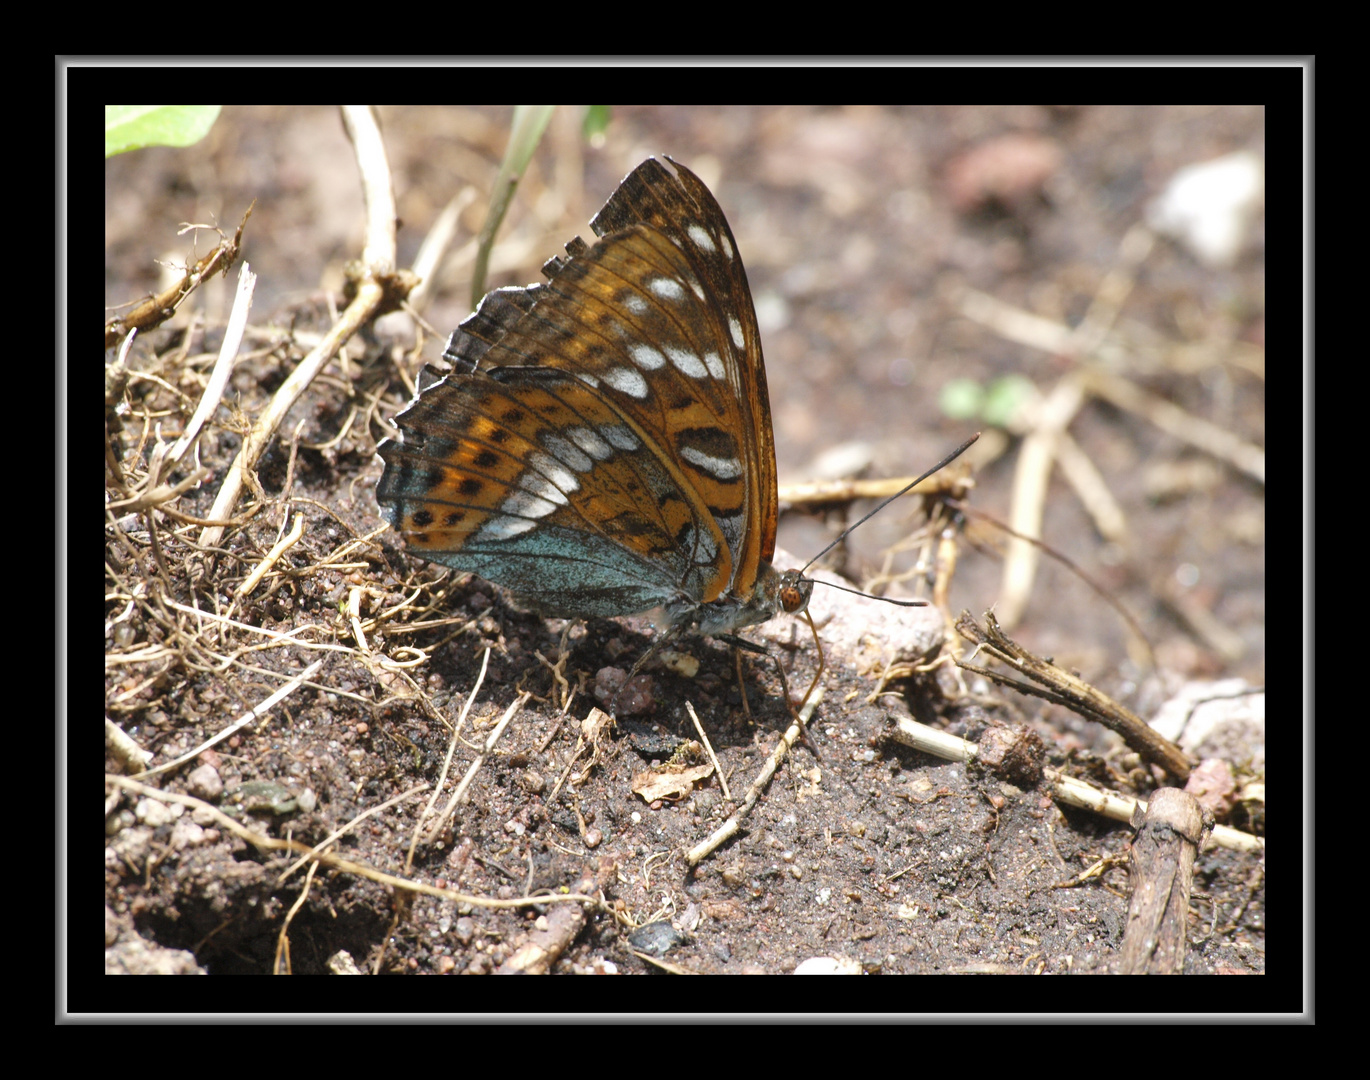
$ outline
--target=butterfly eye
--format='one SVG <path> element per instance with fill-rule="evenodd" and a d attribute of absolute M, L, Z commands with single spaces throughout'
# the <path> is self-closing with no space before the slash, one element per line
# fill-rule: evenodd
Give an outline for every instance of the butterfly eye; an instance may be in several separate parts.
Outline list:
<path fill-rule="evenodd" d="M 782 572 L 778 596 L 781 608 L 787 613 L 794 614 L 806 608 L 812 592 L 813 582 L 803 577 L 796 570 Z"/>

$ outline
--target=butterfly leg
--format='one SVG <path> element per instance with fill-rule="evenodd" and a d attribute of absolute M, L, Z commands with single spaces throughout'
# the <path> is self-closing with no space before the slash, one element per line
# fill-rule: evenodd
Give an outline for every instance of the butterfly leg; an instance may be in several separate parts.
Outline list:
<path fill-rule="evenodd" d="M 769 649 L 731 634 L 716 634 L 716 638 L 734 645 L 738 650 L 739 680 L 741 676 L 740 655 L 741 650 L 773 656 L 782 686 L 782 694 L 787 707 L 799 729 L 802 741 L 818 761 L 822 762 L 822 756 L 809 733 L 789 695 L 787 679 L 778 655 L 773 655 Z M 818 681 L 816 676 L 799 707 L 806 703 Z M 821 648 L 819 676 L 822 671 Z M 746 701 L 745 689 L 742 700 Z"/>
<path fill-rule="evenodd" d="M 742 650 L 734 648 L 734 654 L 736 665 L 736 672 L 738 685 L 743 705 L 744 713 L 748 721 L 752 720 L 748 700 L 746 693 L 742 660 Z"/>
<path fill-rule="evenodd" d="M 812 632 L 818 656 L 818 666 L 813 679 L 798 707 L 801 711 L 819 683 L 825 669 L 825 659 L 821 642 L 811 615 L 806 608 L 802 613 Z"/>
<path fill-rule="evenodd" d="M 673 627 L 665 632 L 657 636 L 647 651 L 635 662 L 623 684 L 615 693 L 610 703 L 610 715 L 616 718 L 616 710 L 619 696 L 631 681 L 650 660 L 668 644 L 683 635 L 678 628 Z"/>

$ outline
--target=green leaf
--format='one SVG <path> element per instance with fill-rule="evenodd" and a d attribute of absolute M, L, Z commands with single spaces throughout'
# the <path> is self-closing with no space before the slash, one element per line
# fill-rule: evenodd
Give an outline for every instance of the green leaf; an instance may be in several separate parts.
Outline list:
<path fill-rule="evenodd" d="M 944 415 L 955 420 L 963 420 L 978 417 L 985 401 L 985 393 L 980 384 L 971 379 L 962 378 L 948 381 L 941 389 L 939 396 L 939 405 Z"/>
<path fill-rule="evenodd" d="M 1033 383 L 1028 379 L 1020 375 L 1010 375 L 995 379 L 991 384 L 984 400 L 982 416 L 986 423 L 999 427 L 1008 427 L 1013 417 L 1036 393 Z"/>
<path fill-rule="evenodd" d="M 582 123 L 582 135 L 590 145 L 599 145 L 605 135 L 611 116 L 611 107 L 606 105 L 587 106 Z"/>
<path fill-rule="evenodd" d="M 106 158 L 134 149 L 157 145 L 174 146 L 188 146 L 203 138 L 219 115 L 222 106 L 105 106 L 106 135 Z"/>
<path fill-rule="evenodd" d="M 556 106 L 516 106 L 509 144 L 494 185 L 491 204 L 479 238 L 472 287 L 472 308 L 476 307 L 484 293 L 490 252 L 497 232 L 510 204 L 520 178 L 537 147 L 554 111 Z"/>
<path fill-rule="evenodd" d="M 944 415 L 955 420 L 976 419 L 995 427 L 1006 428 L 1017 411 L 1035 395 L 1035 388 L 1031 381 L 1020 375 L 1010 375 L 993 379 L 987 388 L 972 379 L 953 379 L 944 385 L 939 395 L 939 405 Z"/>

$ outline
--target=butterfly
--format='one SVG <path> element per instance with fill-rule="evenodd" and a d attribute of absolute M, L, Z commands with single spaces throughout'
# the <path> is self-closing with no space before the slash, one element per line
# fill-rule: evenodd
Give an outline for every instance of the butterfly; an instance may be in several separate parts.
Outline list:
<path fill-rule="evenodd" d="M 761 343 L 746 273 L 725 214 L 702 180 L 676 161 L 648 158 L 626 177 L 589 224 L 598 240 L 590 246 L 577 237 L 542 267 L 547 283 L 493 290 L 451 336 L 444 353 L 450 373 L 424 368 L 415 400 L 395 418 L 400 434 L 378 446 L 386 466 L 375 495 L 410 552 L 505 587 L 522 603 L 545 615 L 580 619 L 652 612 L 665 640 L 685 632 L 731 639 L 732 631 L 806 608 L 814 584 L 799 571 L 774 568 L 778 501 L 774 440 Z"/>

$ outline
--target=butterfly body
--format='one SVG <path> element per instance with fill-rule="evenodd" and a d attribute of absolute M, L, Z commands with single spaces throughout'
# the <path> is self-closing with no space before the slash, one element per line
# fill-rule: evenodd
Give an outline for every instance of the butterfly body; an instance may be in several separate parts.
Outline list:
<path fill-rule="evenodd" d="M 813 583 L 796 572 L 773 568 L 777 507 L 774 447 L 761 344 L 745 272 L 723 212 L 703 182 L 680 165 L 648 159 L 631 172 L 590 224 L 600 240 L 589 246 L 577 238 L 544 266 L 546 284 L 494 290 L 453 334 L 444 355 L 454 366 L 445 377 L 425 368 L 415 401 L 395 419 L 401 434 L 378 447 L 386 466 L 376 497 L 412 553 L 499 584 L 544 615 L 597 618 L 653 611 L 668 631 L 721 635 L 806 606 Z"/>

